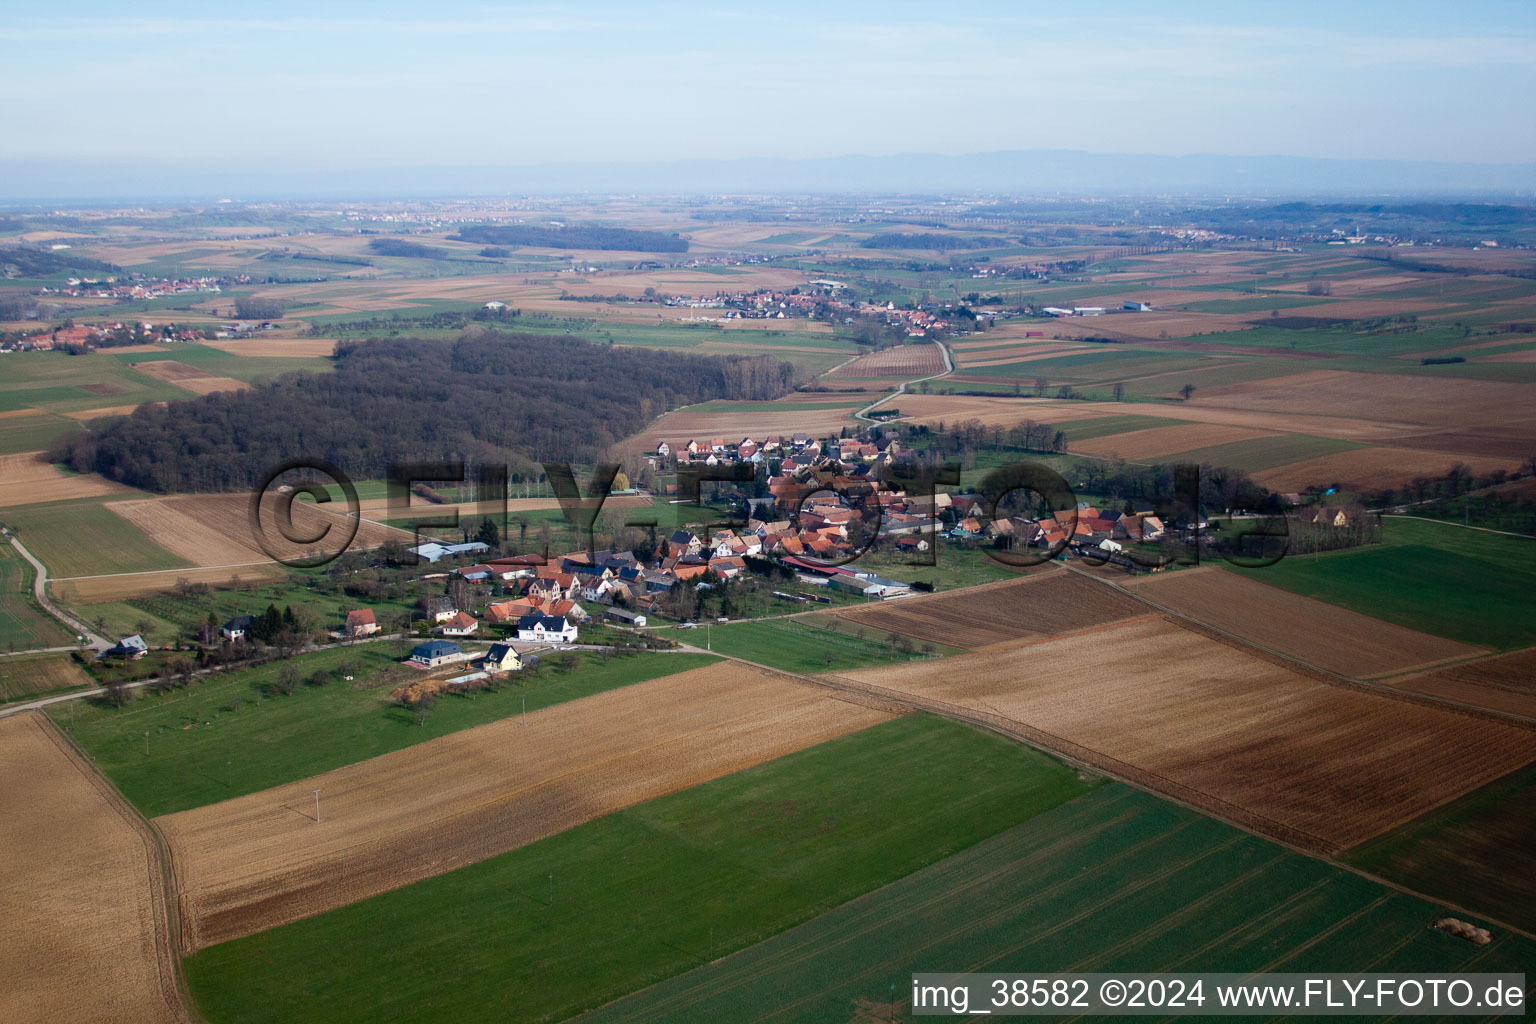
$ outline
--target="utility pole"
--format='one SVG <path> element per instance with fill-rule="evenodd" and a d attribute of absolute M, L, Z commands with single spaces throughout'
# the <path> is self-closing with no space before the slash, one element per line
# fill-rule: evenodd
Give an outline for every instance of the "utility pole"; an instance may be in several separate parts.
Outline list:
<path fill-rule="evenodd" d="M 549 901 L 548 905 L 552 908 L 553 904 L 553 873 L 552 870 L 549 874 Z"/>
<path fill-rule="evenodd" d="M 320 799 L 319 795 L 321 791 L 318 788 L 313 790 L 315 801 L 316 812 L 315 819 L 316 823 L 321 822 Z"/>
<path fill-rule="evenodd" d="M 522 706 L 522 726 L 526 728 L 526 694 L 521 694 Z"/>
<path fill-rule="evenodd" d="M 149 732 L 147 729 L 144 734 L 145 736 L 146 758 L 149 756 Z"/>

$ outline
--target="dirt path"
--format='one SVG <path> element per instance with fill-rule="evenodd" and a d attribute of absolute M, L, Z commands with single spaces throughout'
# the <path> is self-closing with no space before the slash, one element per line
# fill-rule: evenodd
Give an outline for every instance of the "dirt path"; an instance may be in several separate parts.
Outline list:
<path fill-rule="evenodd" d="M 91 646 L 98 649 L 110 648 L 113 644 L 89 629 L 87 625 L 65 612 L 49 598 L 46 589 L 49 579 L 47 567 L 27 549 L 18 538 L 7 529 L 0 528 L 0 534 L 7 538 L 15 549 L 34 569 L 33 591 L 36 599 L 42 608 L 61 622 L 66 628 L 85 637 Z"/>
<path fill-rule="evenodd" d="M 940 342 L 934 341 L 943 356 L 945 368 L 942 372 L 903 382 L 891 393 L 852 413 L 852 418 L 871 423 L 878 422 L 868 415 L 871 411 L 907 392 L 909 386 L 947 376 L 955 372 L 955 368 L 953 358 L 947 346 Z"/>

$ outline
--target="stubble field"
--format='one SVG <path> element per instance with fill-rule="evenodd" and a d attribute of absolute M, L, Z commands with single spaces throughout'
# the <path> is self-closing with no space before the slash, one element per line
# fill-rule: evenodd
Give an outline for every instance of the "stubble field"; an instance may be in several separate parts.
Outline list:
<path fill-rule="evenodd" d="M 92 474 L 67 474 L 42 459 L 42 451 L 0 455 L 0 507 L 9 507 L 88 497 L 93 497 L 126 492 L 127 488 Z"/>
<path fill-rule="evenodd" d="M 980 650 L 1102 626 L 1109 623 L 1155 614 L 1152 610 L 1129 596 L 1070 572 L 1058 571 L 959 591 L 852 608 L 833 613 L 841 619 L 884 632 L 894 632 L 930 642 Z"/>
<path fill-rule="evenodd" d="M 256 538 L 249 516 L 249 494 L 177 496 L 115 502 L 106 507 L 137 527 L 159 545 L 198 566 L 231 566 L 272 560 Z M 333 513 L 334 504 L 323 508 L 307 502 L 295 501 L 292 506 L 293 531 L 296 536 L 313 537 L 329 531 L 317 546 L 330 550 L 352 530 L 345 516 Z M 287 558 L 301 558 L 310 546 L 286 541 L 276 527 L 278 498 L 273 494 L 266 499 L 262 519 L 274 554 Z M 355 549 L 376 547 L 392 537 L 406 542 L 410 534 L 363 520 L 351 545 Z"/>
<path fill-rule="evenodd" d="M 5 777 L 0 789 L 0 818 L 5 824 L 0 845 L 7 868 L 4 915 L 0 919 L 0 1018 L 11 1021 L 88 1022 L 179 1022 L 187 1019 L 176 992 L 155 843 L 146 828 L 40 714 L 30 713 L 0 719 L 0 765 Z"/>
<path fill-rule="evenodd" d="M 1367 678 L 1477 655 L 1484 649 L 1402 627 L 1269 586 L 1260 581 L 1206 566 L 1163 574 L 1136 581 L 1132 592 L 1171 610 L 1280 653 L 1345 676 Z"/>

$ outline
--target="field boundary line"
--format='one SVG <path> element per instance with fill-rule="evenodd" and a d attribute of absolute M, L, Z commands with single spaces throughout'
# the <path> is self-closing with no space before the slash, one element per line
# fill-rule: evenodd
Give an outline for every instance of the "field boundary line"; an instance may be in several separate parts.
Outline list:
<path fill-rule="evenodd" d="M 1173 623 L 1210 639 L 1261 657 L 1283 667 L 1300 673 L 1324 684 L 1417 704 L 1528 729 L 1536 728 L 1536 718 L 1496 710 L 1454 700 L 1397 688 L 1380 681 L 1380 677 L 1348 677 L 1268 647 L 1171 608 L 1139 594 L 1139 588 L 1127 588 L 1115 581 L 1102 578 L 1070 565 L 1069 570 L 1119 591 L 1158 610 Z M 1453 663 L 1455 658 L 1401 670 L 1419 673 Z M 1484 657 L 1495 652 L 1487 652 L 1472 659 Z"/>
<path fill-rule="evenodd" d="M 1409 896 L 1494 924 L 1529 939 L 1536 940 L 1536 934 L 1480 911 L 1470 909 L 1443 897 L 1431 895 L 1382 877 L 1338 859 L 1336 855 L 1361 844 L 1341 846 L 1334 844 L 1306 845 L 1284 835 L 1262 830 L 1244 819 L 1270 821 L 1266 817 L 1229 804 L 1238 813 L 1234 816 L 1142 780 L 1162 777 L 1125 764 L 1128 774 L 1113 766 L 1100 764 L 1053 745 L 1041 736 L 1092 755 L 1098 752 L 1010 719 L 855 681 L 833 674 L 822 676 L 804 675 L 743 658 L 716 653 L 719 657 L 797 680 L 807 685 L 837 690 L 857 704 L 857 695 L 882 702 L 892 714 L 922 711 L 995 732 L 1044 753 L 1231 826 L 1259 838 Z M 1303 831 L 1274 821 L 1280 833 L 1289 833 L 1298 837 L 1316 839 Z M 1123 763 L 1104 754 L 1103 760 L 1119 765 Z M 1190 789 L 1174 783 L 1169 784 L 1180 790 Z M 865 704 L 879 709 L 883 705 Z"/>

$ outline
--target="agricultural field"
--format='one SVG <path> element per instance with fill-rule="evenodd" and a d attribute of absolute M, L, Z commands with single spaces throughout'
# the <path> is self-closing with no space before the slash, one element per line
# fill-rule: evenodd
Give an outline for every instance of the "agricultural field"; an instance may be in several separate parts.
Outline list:
<path fill-rule="evenodd" d="M 1536 929 L 1536 816 L 1529 812 L 1536 798 L 1536 766 L 1527 766 L 1348 851 L 1342 857 L 1348 863 L 1415 890 L 1453 902 L 1529 930 Z"/>
<path fill-rule="evenodd" d="M 885 720 L 891 714 L 755 668 L 734 664 L 701 667 L 545 708 L 537 713 L 470 729 L 291 784 L 155 819 L 170 846 L 182 903 L 184 944 L 190 951 L 313 915 L 504 853 L 627 806 L 673 792 Z M 315 788 L 323 790 L 320 821 L 312 814 Z"/>
<path fill-rule="evenodd" d="M 1122 785 L 1110 784 L 773 938 L 626 997 L 580 1018 L 586 1024 L 790 1020 L 835 1024 L 847 1021 L 924 1020 L 910 1014 L 910 976 L 914 968 L 938 972 L 1105 972 L 1508 971 L 1530 975 L 1536 963 L 1536 942 L 1493 925 L 1494 942 L 1483 948 L 1426 927 L 1444 908 L 1308 858 Z"/>
<path fill-rule="evenodd" d="M 665 634 L 678 641 L 698 647 L 709 642 L 711 651 L 789 672 L 812 674 L 958 652 L 957 648 L 932 644 L 925 650 L 903 651 L 885 641 L 881 634 L 840 625 L 838 620 L 824 613 L 814 613 L 806 616 L 718 624 L 706 629 L 668 629 Z"/>
<path fill-rule="evenodd" d="M 1472 645 L 1508 650 L 1536 644 L 1536 623 L 1525 610 L 1536 583 L 1536 548 L 1529 539 L 1495 534 L 1427 520 L 1390 516 L 1383 518 L 1381 545 L 1313 555 L 1294 555 L 1263 569 L 1232 569 L 1268 584 L 1406 627 Z"/>
<path fill-rule="evenodd" d="M 35 571 L 11 545 L 8 540 L 0 540 L 0 649 L 16 650 L 73 644 L 75 635 L 67 630 L 37 604 L 32 590 Z"/>
<path fill-rule="evenodd" d="M 80 424 L 69 417 L 25 408 L 0 412 L 0 455 L 9 455 L 43 450 L 58 437 L 78 429 Z"/>
<path fill-rule="evenodd" d="M 864 355 L 828 375 L 829 380 L 856 378 L 884 378 L 907 379 L 940 374 L 944 371 L 943 353 L 937 344 L 906 344 L 887 348 Z"/>
<path fill-rule="evenodd" d="M 1502 655 L 1462 662 L 1419 675 L 1393 678 L 1392 685 L 1398 688 L 1536 719 L 1536 647 Z"/>
<path fill-rule="evenodd" d="M 389 691 L 422 678 L 416 670 L 397 664 L 410 648 L 405 642 L 376 642 L 305 654 L 290 662 L 305 681 L 289 696 L 276 692 L 279 664 L 235 670 L 201 680 L 193 687 L 161 694 L 148 687 L 124 710 L 92 704 L 50 708 L 50 713 L 134 805 L 148 816 L 168 814 L 255 793 L 471 728 L 613 689 L 708 665 L 717 659 L 689 653 L 646 654 L 603 661 L 599 655 L 579 655 L 573 668 L 548 667 L 519 673 L 515 680 L 472 697 L 442 698 L 424 720 L 413 710 L 395 706 Z"/>
<path fill-rule="evenodd" d="M 1263 574 L 1245 577 L 1210 566 L 1154 575 L 1128 586 L 1138 598 L 1291 658 L 1347 677 L 1364 678 L 1393 674 L 1484 653 L 1484 649 L 1394 625 L 1263 584 Z"/>
<path fill-rule="evenodd" d="M 39 714 L 30 712 L 0 719 L 0 764 L 27 768 L 9 772 L 0 792 L 0 819 L 6 823 L 6 913 L 0 920 L 0 1017 L 12 1021 L 88 1021 L 183 1022 L 188 1020 L 175 985 L 172 936 L 167 933 L 165 896 L 155 841 L 148 827 Z"/>
<path fill-rule="evenodd" d="M 285 578 L 288 570 L 279 564 L 269 562 L 233 567 L 224 566 L 120 573 L 70 578 L 66 581 L 51 580 L 49 586 L 50 594 L 61 603 L 79 608 L 82 614 L 95 615 L 87 606 L 105 603 L 115 603 L 173 592 L 185 583 L 206 584 L 212 587 L 238 588 L 272 582 Z"/>
<path fill-rule="evenodd" d="M 97 684 L 68 653 L 9 656 L 0 659 L 0 702 L 18 701 L 79 688 L 93 687 Z"/>
<path fill-rule="evenodd" d="M 311 546 L 289 542 L 278 530 L 279 497 L 271 491 L 263 506 L 262 518 L 272 553 L 266 553 L 252 528 L 249 508 L 250 496 L 245 494 L 172 496 L 113 502 L 105 507 L 144 533 L 148 538 L 194 565 L 203 567 L 236 566 L 273 561 L 273 554 L 288 560 L 303 558 Z M 317 537 L 316 546 L 325 551 L 335 550 L 354 528 L 338 505 L 296 501 L 291 504 L 294 536 Z M 409 542 L 410 534 L 363 520 L 351 542 L 352 549 L 372 549 L 390 538 Z"/>
<path fill-rule="evenodd" d="M 0 516 L 5 508 L 79 498 L 131 493 L 129 489 L 92 474 L 74 474 L 45 461 L 43 451 L 0 455 Z"/>
<path fill-rule="evenodd" d="M 36 413 L 67 414 L 106 407 L 133 406 L 150 401 L 164 401 L 191 397 L 190 391 L 140 373 L 113 356 L 99 353 L 73 357 L 61 352 L 28 352 L 6 354 L 4 382 L 0 384 L 0 412 L 26 410 Z"/>
<path fill-rule="evenodd" d="M 666 414 L 643 430 L 620 444 L 624 452 L 651 452 L 662 439 L 673 445 L 684 444 L 691 439 L 730 438 L 735 442 L 746 436 L 791 435 L 797 433 L 834 434 L 852 423 L 851 413 L 867 402 L 856 396 L 843 400 L 836 392 L 813 396 L 823 400 L 809 404 L 786 401 L 755 403 L 745 402 L 733 403 L 730 411 L 713 412 L 707 408 L 689 407 Z M 823 406 L 808 409 L 804 405 Z"/>
<path fill-rule="evenodd" d="M 133 364 L 142 373 L 153 378 L 171 383 L 195 394 L 201 395 L 222 391 L 240 391 L 249 387 L 247 383 L 228 377 L 214 376 L 196 367 L 171 359 L 158 360 L 146 360 Z"/>
<path fill-rule="evenodd" d="M 964 590 L 953 594 L 913 597 L 830 613 L 848 622 L 878 631 L 902 634 L 932 644 L 946 644 L 973 651 L 1003 649 L 1047 637 L 1095 630 L 1108 624 L 1157 615 L 1155 611 L 1119 591 L 1062 569 L 1038 575 Z"/>
<path fill-rule="evenodd" d="M 1007 731 L 1286 842 L 1325 854 L 1354 845 L 1536 759 L 1536 730 L 1323 681 L 1251 650 L 1202 635 L 1172 621 L 1154 618 L 1003 650 L 847 672 L 828 677 L 869 694 L 909 697 L 920 707 L 945 709 Z"/>
<path fill-rule="evenodd" d="M 50 578 L 103 575 L 191 567 L 189 561 L 158 545 L 144 532 L 127 520 L 111 512 L 106 502 L 80 499 L 76 501 L 17 507 L 5 511 L 4 521 L 48 569 Z"/>
<path fill-rule="evenodd" d="M 1193 423 L 1177 426 L 1154 426 L 1072 442 L 1073 454 L 1117 457 L 1130 461 L 1146 461 L 1193 449 L 1226 444 L 1270 436 L 1267 431 L 1224 425 Z"/>
<path fill-rule="evenodd" d="M 477 1022 L 560 1020 L 774 935 L 1074 798 L 1093 787 L 1070 768 L 995 736 L 921 714 L 895 719 L 613 814 L 495 858 L 282 928 L 203 950 L 186 962 L 192 993 L 209 1021 L 285 1022 L 300 1012 L 333 1021 L 427 1019 Z"/>

